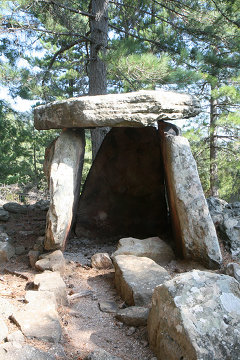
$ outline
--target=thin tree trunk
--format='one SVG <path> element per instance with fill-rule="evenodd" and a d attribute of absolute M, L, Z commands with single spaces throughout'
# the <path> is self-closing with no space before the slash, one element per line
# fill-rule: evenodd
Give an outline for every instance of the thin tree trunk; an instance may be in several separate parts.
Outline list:
<path fill-rule="evenodd" d="M 217 109 L 217 100 L 215 99 L 211 96 L 210 101 L 210 195 L 216 197 L 220 196 L 219 195 L 218 188 L 219 188 L 218 183 L 218 175 L 217 154 L 217 120 L 218 116 Z"/>
<path fill-rule="evenodd" d="M 89 95 L 98 95 L 107 93 L 107 74 L 106 65 L 101 59 L 100 55 L 105 53 L 107 45 L 108 21 L 107 17 L 108 15 L 108 4 L 109 0 L 91 0 L 91 11 L 95 16 L 95 18 L 90 18 L 91 41 L 90 48 L 89 78 Z M 92 149 L 93 160 L 94 159 L 103 140 L 105 136 L 108 131 L 108 128 L 97 128 L 92 130 L 91 129 Z"/>

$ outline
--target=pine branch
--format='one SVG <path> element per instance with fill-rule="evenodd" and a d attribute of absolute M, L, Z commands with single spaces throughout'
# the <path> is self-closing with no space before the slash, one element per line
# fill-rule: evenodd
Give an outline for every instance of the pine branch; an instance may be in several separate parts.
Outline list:
<path fill-rule="evenodd" d="M 86 38 L 85 37 L 81 39 L 80 39 L 69 44 L 61 47 L 54 55 L 51 60 L 48 66 L 48 68 L 45 73 L 42 80 L 42 86 L 44 86 L 47 76 L 53 65 L 57 57 L 66 51 L 70 49 L 76 45 L 82 42 L 86 42 Z"/>
<path fill-rule="evenodd" d="M 39 0 L 39 2 L 40 2 L 51 5 L 51 4 L 63 9 L 67 10 L 73 13 L 80 14 L 78 15 L 86 16 L 90 18 L 95 19 L 95 15 L 84 11 L 75 9 L 65 5 L 61 4 L 58 3 L 53 0 Z"/>
<path fill-rule="evenodd" d="M 217 10 L 226 20 L 239 28 L 240 28 L 240 23 L 237 22 L 231 19 L 222 11 L 218 5 L 217 5 L 215 0 L 210 0 L 214 3 L 215 7 Z"/>

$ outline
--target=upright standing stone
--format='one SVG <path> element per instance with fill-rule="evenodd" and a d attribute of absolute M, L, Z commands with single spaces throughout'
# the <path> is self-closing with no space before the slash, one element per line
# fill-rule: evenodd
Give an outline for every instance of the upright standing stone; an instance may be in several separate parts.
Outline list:
<path fill-rule="evenodd" d="M 198 174 L 196 163 L 194 159 L 187 139 L 180 136 L 165 135 L 162 131 L 162 144 L 165 172 L 168 191 L 168 198 L 174 235 L 178 250 L 186 258 L 193 259 L 202 263 L 209 268 L 217 268 L 221 263 L 222 259 L 217 236 L 209 211 Z"/>
<path fill-rule="evenodd" d="M 51 148 L 48 151 L 45 162 L 45 173 L 49 176 L 50 206 L 47 215 L 46 236 L 44 246 L 46 250 L 57 249 L 64 249 L 65 244 L 70 231 L 79 197 L 85 145 L 84 130 L 78 130 L 76 131 L 69 129 L 62 132 L 59 138 L 53 143 Z"/>

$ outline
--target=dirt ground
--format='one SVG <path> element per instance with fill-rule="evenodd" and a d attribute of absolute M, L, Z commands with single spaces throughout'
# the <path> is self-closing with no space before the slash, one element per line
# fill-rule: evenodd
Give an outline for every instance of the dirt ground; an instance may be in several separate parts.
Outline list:
<path fill-rule="evenodd" d="M 108 243 L 72 238 L 68 242 L 64 255 L 66 260 L 66 270 L 64 278 L 69 294 L 82 292 L 83 296 L 71 301 L 68 306 L 58 307 L 63 331 L 63 335 L 60 344 L 51 344 L 35 340 L 25 340 L 30 344 L 39 348 L 55 354 L 57 360 L 69 359 L 80 360 L 91 351 L 96 349 L 101 348 L 124 360 L 147 360 L 153 359 L 154 355 L 149 348 L 147 337 L 146 327 L 131 328 L 116 320 L 114 314 L 103 312 L 99 309 L 99 302 L 109 300 L 115 302 L 119 308 L 124 307 L 124 303 L 118 295 L 114 287 L 114 270 L 98 270 L 90 268 L 90 260 L 92 255 L 98 252 L 106 252 L 110 254 L 116 250 L 116 243 Z M 19 310 L 24 306 L 24 294 L 37 271 L 30 267 L 27 254 L 34 244 L 38 237 L 44 234 L 46 213 L 42 211 L 30 211 L 26 214 L 11 214 L 7 223 L 0 222 L 0 229 L 6 231 L 12 239 L 15 245 L 24 245 L 25 253 L 21 255 L 17 255 L 8 263 L 0 266 L 0 296 L 7 299 Z M 176 261 L 166 268 L 173 277 L 178 273 L 191 270 L 193 268 L 204 268 L 195 263 L 187 263 L 183 261 Z M 11 333 L 18 328 L 9 319 L 8 327 Z M 228 254 L 222 246 L 225 264 L 231 260 Z"/>

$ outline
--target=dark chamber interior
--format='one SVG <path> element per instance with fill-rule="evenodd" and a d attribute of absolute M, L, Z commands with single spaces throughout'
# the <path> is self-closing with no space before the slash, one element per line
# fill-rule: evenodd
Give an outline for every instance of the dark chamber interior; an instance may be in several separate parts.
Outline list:
<path fill-rule="evenodd" d="M 75 231 L 77 236 L 81 237 L 105 239 L 125 237 L 129 236 L 141 238 L 164 235 L 169 229 L 169 220 L 166 200 L 163 162 L 161 152 L 159 131 L 153 127 L 144 128 L 114 128 L 107 134 L 95 159 L 85 182 L 78 206 Z"/>

